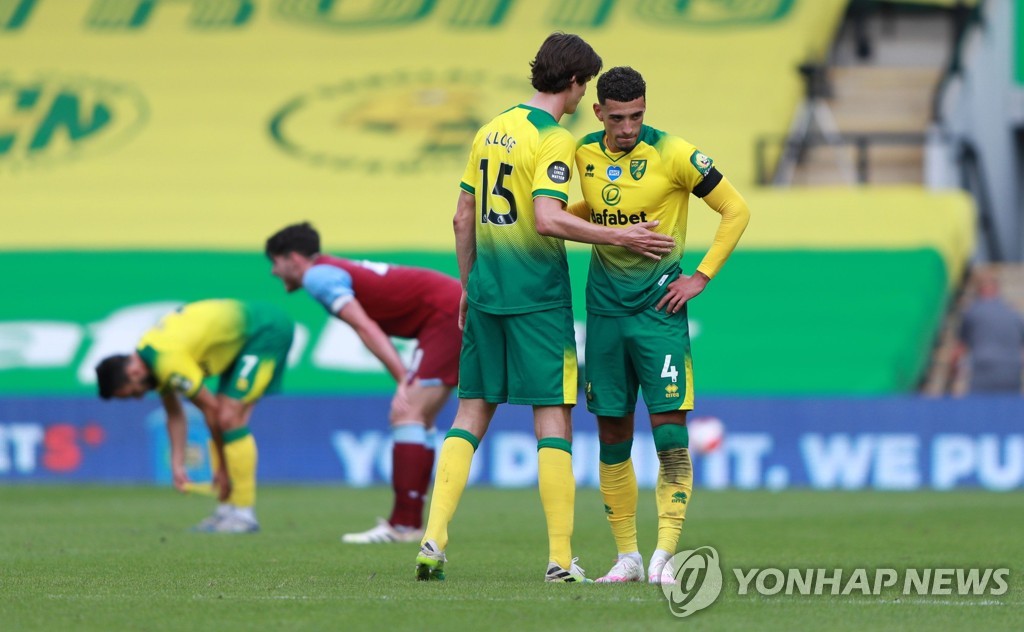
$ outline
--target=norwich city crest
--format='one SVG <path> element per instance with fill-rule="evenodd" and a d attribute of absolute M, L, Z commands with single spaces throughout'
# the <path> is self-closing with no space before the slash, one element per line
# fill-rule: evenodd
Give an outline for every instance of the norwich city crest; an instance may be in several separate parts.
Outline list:
<path fill-rule="evenodd" d="M 630 174 L 635 181 L 639 181 L 645 174 L 647 166 L 647 162 L 646 158 L 641 160 L 631 160 L 630 165 Z"/>

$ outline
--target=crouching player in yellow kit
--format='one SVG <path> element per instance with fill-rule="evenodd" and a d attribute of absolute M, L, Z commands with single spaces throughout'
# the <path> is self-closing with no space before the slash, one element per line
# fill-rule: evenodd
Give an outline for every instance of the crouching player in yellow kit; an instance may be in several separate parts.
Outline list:
<path fill-rule="evenodd" d="M 205 300 L 188 304 L 165 316 L 143 336 L 133 354 L 108 356 L 96 368 L 100 398 L 140 398 L 151 390 L 159 391 L 167 417 L 167 428 L 170 439 L 173 482 L 179 491 L 186 491 L 189 483 L 185 468 L 187 420 L 178 394 L 188 398 L 202 411 L 211 435 L 211 458 L 214 469 L 214 488 L 220 502 L 214 514 L 197 525 L 195 530 L 222 533 L 250 533 L 260 530 L 254 513 L 257 451 L 248 423 L 254 404 L 262 395 L 279 391 L 295 326 L 285 313 L 272 305 L 243 303 L 235 300 Z M 204 386 L 203 380 L 210 375 L 220 375 L 216 396 Z"/>
<path fill-rule="evenodd" d="M 660 468 L 656 491 L 659 520 L 657 547 L 650 561 L 648 576 L 651 583 L 674 583 L 674 570 L 666 563 L 675 552 L 692 491 L 693 480 L 685 416 L 693 407 L 693 385 L 686 303 L 701 292 L 732 252 L 749 221 L 749 210 L 743 198 L 713 165 L 712 160 L 684 140 L 643 125 L 645 109 L 645 82 L 639 73 L 628 67 L 615 67 L 598 78 L 595 112 L 605 128 L 579 140 L 575 157 L 585 201 L 570 206 L 571 212 L 596 224 L 627 229 L 642 222 L 659 221 L 656 230 L 676 238 L 674 251 L 657 261 L 614 246 L 594 245 L 587 287 L 586 393 L 588 409 L 598 417 L 600 448 L 600 485 L 618 552 L 617 562 L 598 582 L 641 581 L 644 564 L 638 550 L 636 529 L 637 483 L 631 460 L 637 390 L 642 390 L 649 411 Z M 692 276 L 683 275 L 680 266 L 685 241 L 689 195 L 693 193 L 722 216 L 713 244 Z"/>

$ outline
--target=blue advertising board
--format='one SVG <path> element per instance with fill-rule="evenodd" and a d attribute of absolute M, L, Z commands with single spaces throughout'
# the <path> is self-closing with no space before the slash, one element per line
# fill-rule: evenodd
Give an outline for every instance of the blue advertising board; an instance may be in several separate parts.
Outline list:
<path fill-rule="evenodd" d="M 706 488 L 777 489 L 789 488 L 895 490 L 973 488 L 1008 490 L 1024 487 L 1024 400 L 1018 398 L 906 399 L 702 399 L 690 419 L 697 486 Z M 0 482 L 80 482 L 169 484 L 168 445 L 159 401 L 104 402 L 89 398 L 0 397 Z M 264 483 L 334 483 L 352 486 L 383 484 L 389 480 L 391 452 L 387 423 L 388 397 L 270 397 L 257 406 L 250 425 L 260 447 L 259 478 Z M 502 405 L 474 460 L 471 483 L 501 487 L 524 487 L 536 485 L 536 446 L 529 407 Z M 598 443 L 594 418 L 579 406 L 575 411 L 573 453 L 577 484 L 590 488 L 598 485 Z M 655 450 L 641 410 L 633 453 L 639 486 L 652 488 L 658 472 Z M 194 480 L 209 479 L 206 432 L 200 413 L 191 410 L 187 464 Z M 440 442 L 455 411 L 454 399 L 441 414 Z"/>

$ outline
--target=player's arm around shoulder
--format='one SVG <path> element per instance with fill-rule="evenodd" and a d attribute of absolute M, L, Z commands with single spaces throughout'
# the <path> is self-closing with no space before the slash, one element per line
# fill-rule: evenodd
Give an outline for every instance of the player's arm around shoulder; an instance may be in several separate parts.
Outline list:
<path fill-rule="evenodd" d="M 566 209 L 567 212 L 586 221 L 590 221 L 591 213 L 590 206 L 583 200 L 579 201 L 569 205 Z"/>
<path fill-rule="evenodd" d="M 644 222 L 633 225 L 626 229 L 615 229 L 595 224 L 589 221 L 589 212 L 582 218 L 568 211 L 561 201 L 546 197 L 537 197 L 534 201 L 534 207 L 537 232 L 543 235 L 585 243 L 621 246 L 635 253 L 657 260 L 674 249 L 676 243 L 672 237 L 655 232 L 658 222 Z"/>

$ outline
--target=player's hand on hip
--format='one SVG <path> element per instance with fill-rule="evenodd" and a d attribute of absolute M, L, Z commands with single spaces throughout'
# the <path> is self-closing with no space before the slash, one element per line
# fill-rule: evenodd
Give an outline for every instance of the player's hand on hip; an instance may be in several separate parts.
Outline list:
<path fill-rule="evenodd" d="M 660 260 L 662 256 L 670 253 L 675 247 L 675 240 L 670 236 L 653 231 L 659 225 L 658 221 L 638 223 L 623 231 L 622 240 L 622 246 L 633 252 L 655 260 Z"/>
<path fill-rule="evenodd" d="M 690 276 L 682 274 L 667 286 L 667 291 L 654 308 L 659 311 L 664 307 L 667 314 L 674 314 L 681 310 L 687 301 L 698 295 L 703 291 L 710 279 L 699 271 Z"/>
<path fill-rule="evenodd" d="M 412 407 L 409 400 L 409 393 L 410 381 L 403 380 L 399 383 L 391 403 L 390 419 L 395 420 L 402 420 L 409 419 L 412 411 Z"/>

